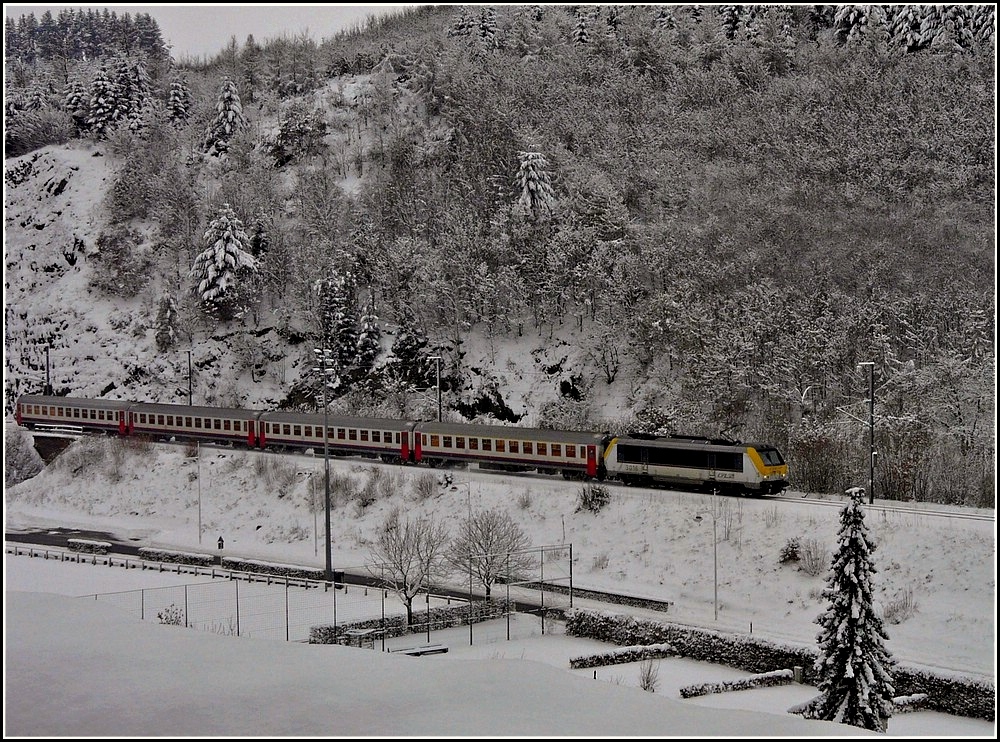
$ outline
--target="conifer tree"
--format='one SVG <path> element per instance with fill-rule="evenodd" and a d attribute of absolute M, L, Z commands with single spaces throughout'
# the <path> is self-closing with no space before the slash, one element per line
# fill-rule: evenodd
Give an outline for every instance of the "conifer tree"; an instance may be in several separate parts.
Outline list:
<path fill-rule="evenodd" d="M 428 358 L 429 354 L 428 350 L 429 340 L 425 332 L 409 309 L 404 309 L 400 321 L 399 329 L 390 351 L 390 358 L 387 363 L 387 370 L 391 376 L 406 384 L 411 384 L 418 389 L 426 389 L 434 383 L 435 367 Z"/>
<path fill-rule="evenodd" d="M 359 377 L 371 374 L 381 349 L 381 330 L 378 317 L 375 310 L 374 297 L 371 297 L 361 320 L 361 327 L 357 341 L 357 351 L 355 364 Z"/>
<path fill-rule="evenodd" d="M 353 276 L 349 270 L 340 270 L 333 268 L 327 276 L 316 281 L 314 285 L 320 330 L 317 342 L 321 348 L 328 351 L 327 373 L 334 373 L 342 382 L 348 382 L 354 373 L 358 344 L 358 312 L 355 298 L 356 290 Z"/>
<path fill-rule="evenodd" d="M 233 134 L 245 126 L 246 120 L 243 114 L 241 101 L 236 85 L 229 77 L 224 77 L 216 105 L 216 115 L 210 123 L 206 135 L 204 147 L 206 152 L 211 155 L 218 156 L 228 151 L 228 143 Z"/>
<path fill-rule="evenodd" d="M 169 120 L 176 125 L 182 124 L 189 118 L 191 111 L 191 94 L 184 77 L 172 79 L 167 106 Z"/>
<path fill-rule="evenodd" d="M 160 298 L 155 323 L 155 339 L 157 347 L 160 351 L 165 351 L 173 347 L 177 339 L 176 324 L 178 317 L 178 309 L 174 298 L 165 290 Z"/>
<path fill-rule="evenodd" d="M 581 45 L 589 43 L 590 39 L 588 27 L 588 20 L 586 12 L 581 8 L 576 8 L 576 21 L 573 32 L 573 43 L 577 45 Z"/>
<path fill-rule="evenodd" d="M 206 312 L 226 321 L 240 315 L 246 308 L 246 295 L 241 289 L 240 280 L 249 278 L 257 270 L 257 262 L 249 252 L 250 239 L 242 223 L 235 215 L 229 204 L 224 204 L 217 216 L 211 223 L 203 236 L 209 247 L 197 256 L 189 275 L 197 281 L 196 291 Z"/>
<path fill-rule="evenodd" d="M 69 83 L 64 99 L 64 108 L 70 115 L 73 120 L 78 135 L 87 128 L 88 97 L 85 89 L 82 83 L 78 80 L 74 80 Z"/>
<path fill-rule="evenodd" d="M 499 42 L 497 36 L 497 21 L 495 12 L 492 7 L 487 7 L 481 13 L 479 24 L 479 38 L 481 47 L 488 52 L 499 48 Z"/>
<path fill-rule="evenodd" d="M 847 492 L 852 497 L 842 511 L 837 551 L 834 555 L 823 596 L 829 601 L 829 608 L 815 620 L 822 628 L 818 636 L 819 654 L 815 667 L 819 677 L 818 689 L 820 694 L 807 713 L 810 718 L 839 722 L 884 733 L 892 713 L 893 681 L 890 673 L 893 661 L 883 642 L 888 639 L 881 617 L 874 610 L 872 576 L 875 571 L 871 554 L 876 548 L 864 523 L 863 488 L 853 488 Z"/>
<path fill-rule="evenodd" d="M 106 67 L 102 66 L 92 83 L 90 89 L 89 115 L 87 123 L 97 139 L 103 139 L 118 120 L 120 113 L 117 90 L 114 82 Z"/>
<path fill-rule="evenodd" d="M 554 210 L 555 198 L 551 183 L 552 176 L 548 168 L 548 163 L 544 155 L 539 152 L 523 152 L 519 153 L 520 165 L 517 180 L 520 192 L 519 203 L 533 219 L 539 219 L 551 214 Z"/>

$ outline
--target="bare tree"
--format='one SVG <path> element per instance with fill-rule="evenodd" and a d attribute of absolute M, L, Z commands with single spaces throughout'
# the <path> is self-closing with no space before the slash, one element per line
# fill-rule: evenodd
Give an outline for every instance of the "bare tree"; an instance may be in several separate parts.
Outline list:
<path fill-rule="evenodd" d="M 421 589 L 428 586 L 432 577 L 441 572 L 449 536 L 446 526 L 428 518 L 402 519 L 398 510 L 393 510 L 387 517 L 378 535 L 372 550 L 373 565 L 368 567 L 373 576 L 382 578 L 405 604 L 407 613 L 407 626 L 411 626 L 413 621 L 412 602 Z"/>
<path fill-rule="evenodd" d="M 486 598 L 490 597 L 492 585 L 503 575 L 521 573 L 535 564 L 533 556 L 525 551 L 529 545 L 529 540 L 521 528 L 505 510 L 495 509 L 475 513 L 466 519 L 458 536 L 453 540 L 448 552 L 448 560 L 458 569 L 471 570 L 485 588 Z"/>

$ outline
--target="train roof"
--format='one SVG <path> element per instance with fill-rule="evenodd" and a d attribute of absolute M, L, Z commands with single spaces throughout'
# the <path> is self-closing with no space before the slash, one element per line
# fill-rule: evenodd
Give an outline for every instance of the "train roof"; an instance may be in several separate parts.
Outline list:
<path fill-rule="evenodd" d="M 621 436 L 616 439 L 616 443 L 636 444 L 650 447 L 683 449 L 688 450 L 703 449 L 726 450 L 753 448 L 775 448 L 769 445 L 745 443 L 737 441 L 728 441 L 695 437 L 672 436 L 668 437 L 647 437 Z"/>
<path fill-rule="evenodd" d="M 17 399 L 18 404 L 29 404 L 52 405 L 74 408 L 103 409 L 121 410 L 129 407 L 134 403 L 125 400 L 89 399 L 43 395 L 22 395 Z"/>
<path fill-rule="evenodd" d="M 382 418 L 370 418 L 353 416 L 331 415 L 324 416 L 322 412 L 268 411 L 260 415 L 260 421 L 308 424 L 315 425 L 324 423 L 329 427 L 357 428 L 402 431 L 411 429 L 414 423 L 410 421 Z"/>
<path fill-rule="evenodd" d="M 133 412 L 149 413 L 218 418 L 245 419 L 255 419 L 261 412 L 256 410 L 248 410 L 237 408 L 229 408 L 153 403 L 135 403 L 130 407 Z"/>
<path fill-rule="evenodd" d="M 416 425 L 415 432 L 451 435 L 459 435 L 515 439 L 527 439 L 582 444 L 597 443 L 603 440 L 605 434 L 585 431 L 581 432 L 497 425 L 483 425 L 468 423 L 455 423 L 421 422 Z"/>

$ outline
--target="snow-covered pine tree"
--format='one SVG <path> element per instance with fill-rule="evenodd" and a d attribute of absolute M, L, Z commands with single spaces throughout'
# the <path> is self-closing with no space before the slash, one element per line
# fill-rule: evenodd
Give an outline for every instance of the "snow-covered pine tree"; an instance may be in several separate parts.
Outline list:
<path fill-rule="evenodd" d="M 176 125 L 184 124 L 190 116 L 191 110 L 191 94 L 185 78 L 179 77 L 171 81 L 169 96 L 167 106 L 169 120 Z"/>
<path fill-rule="evenodd" d="M 169 292 L 164 291 L 159 301 L 157 314 L 155 322 L 155 340 L 158 349 L 162 352 L 172 348 L 177 338 L 176 324 L 178 317 L 178 307 L 173 297 Z"/>
<path fill-rule="evenodd" d="M 881 618 L 874 609 L 872 575 L 875 571 L 872 555 L 876 547 L 864 523 L 863 488 L 853 488 L 848 491 L 850 499 L 841 512 L 841 523 L 836 551 L 823 595 L 829 602 L 828 609 L 815 620 L 822 628 L 818 636 L 819 654 L 815 667 L 819 677 L 818 688 L 820 695 L 810 706 L 805 715 L 811 718 L 838 722 L 884 733 L 892 713 L 894 691 L 891 670 L 894 663 L 883 642 L 888 639 Z"/>
<path fill-rule="evenodd" d="M 576 45 L 581 45 L 589 43 L 590 39 L 588 27 L 588 16 L 586 11 L 582 8 L 578 7 L 576 10 L 576 20 L 573 32 L 573 43 Z"/>
<path fill-rule="evenodd" d="M 361 327 L 357 341 L 357 351 L 355 363 L 359 378 L 370 375 L 381 351 L 381 330 L 375 308 L 374 297 L 370 297 L 361 320 Z"/>
<path fill-rule="evenodd" d="M 224 77 L 216 105 L 216 114 L 210 123 L 207 130 L 204 145 L 205 152 L 214 156 L 223 155 L 228 149 L 228 143 L 233 134 L 246 125 L 246 120 L 243 114 L 241 101 L 236 84 L 228 77 Z"/>
<path fill-rule="evenodd" d="M 114 126 L 120 113 L 117 88 L 107 68 L 102 66 L 98 71 L 90 87 L 89 115 L 86 122 L 96 138 L 101 139 L 106 137 L 109 130 Z"/>
<path fill-rule="evenodd" d="M 499 47 L 499 41 L 497 35 L 497 20 L 495 10 L 491 7 L 487 7 L 481 12 L 478 31 L 479 40 L 481 48 L 486 51 L 493 51 Z"/>
<path fill-rule="evenodd" d="M 317 302 L 316 306 L 320 328 L 317 339 L 318 347 L 330 351 L 327 365 L 332 366 L 345 389 L 353 376 L 358 344 L 358 311 L 356 301 L 356 288 L 353 276 L 349 270 L 338 270 L 334 267 L 327 276 L 316 281 L 314 285 L 314 292 Z"/>
<path fill-rule="evenodd" d="M 555 198 L 551 183 L 552 177 L 545 156 L 539 152 L 527 152 L 521 151 L 519 155 L 519 169 L 517 181 L 520 192 L 519 201 L 521 205 L 532 218 L 539 219 L 552 214 L 554 210 Z"/>
<path fill-rule="evenodd" d="M 78 80 L 72 80 L 68 85 L 64 99 L 64 108 L 71 116 L 78 134 L 84 131 L 87 127 L 87 117 L 89 101 L 85 86 Z"/>
<path fill-rule="evenodd" d="M 412 385 L 418 389 L 426 389 L 435 383 L 436 367 L 428 358 L 429 354 L 428 350 L 429 340 L 425 332 L 418 323 L 411 311 L 404 309 L 400 321 L 399 329 L 390 351 L 390 357 L 386 365 L 388 374 L 403 383 Z"/>
<path fill-rule="evenodd" d="M 459 6 L 458 14 L 456 18 L 449 28 L 447 34 L 450 37 L 466 37 L 470 36 L 474 23 L 467 14 L 464 6 Z"/>
<path fill-rule="evenodd" d="M 257 262 L 249 252 L 250 239 L 242 223 L 236 216 L 229 204 L 224 204 L 216 217 L 210 224 L 203 236 L 209 247 L 196 257 L 189 275 L 197 281 L 196 291 L 205 311 L 223 320 L 228 320 L 241 315 L 246 308 L 239 281 L 257 270 Z"/>

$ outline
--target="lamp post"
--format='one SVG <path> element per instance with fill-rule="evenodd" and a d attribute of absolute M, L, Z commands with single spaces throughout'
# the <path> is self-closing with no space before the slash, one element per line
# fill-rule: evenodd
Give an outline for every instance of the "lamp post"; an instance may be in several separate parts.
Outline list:
<path fill-rule="evenodd" d="M 442 403 L 441 380 L 440 369 L 441 371 L 441 356 L 432 356 L 427 359 L 436 361 L 436 381 L 438 404 L 438 410 L 437 421 L 442 422 Z"/>
<path fill-rule="evenodd" d="M 192 350 L 188 348 L 187 352 L 188 360 L 188 405 L 191 406 L 193 397 L 192 392 Z"/>
<path fill-rule="evenodd" d="M 858 363 L 859 367 L 868 367 L 869 385 L 869 394 L 868 398 L 869 408 L 869 476 L 868 485 L 869 505 L 873 504 L 874 500 L 874 468 L 876 453 L 874 445 L 874 361 Z"/>
<path fill-rule="evenodd" d="M 718 541 L 717 536 L 717 489 L 713 486 L 712 495 L 712 509 L 711 513 L 713 525 L 713 574 L 714 596 L 714 620 L 718 621 L 718 608 L 719 604 L 718 597 L 718 569 L 717 546 Z M 702 520 L 701 516 L 701 512 L 696 513 L 695 520 L 700 522 Z"/>
<path fill-rule="evenodd" d="M 198 513 L 199 545 L 202 543 L 202 500 L 201 491 L 200 468 L 200 441 L 197 441 L 197 470 L 198 492 Z"/>
<path fill-rule="evenodd" d="M 320 357 L 321 367 L 313 370 L 321 371 L 323 388 L 323 404 L 324 472 L 325 498 L 325 578 L 326 582 L 332 582 L 333 578 L 331 540 L 331 512 L 329 462 L 328 407 L 327 396 L 328 374 L 327 362 L 330 351 L 326 347 L 314 350 Z"/>

